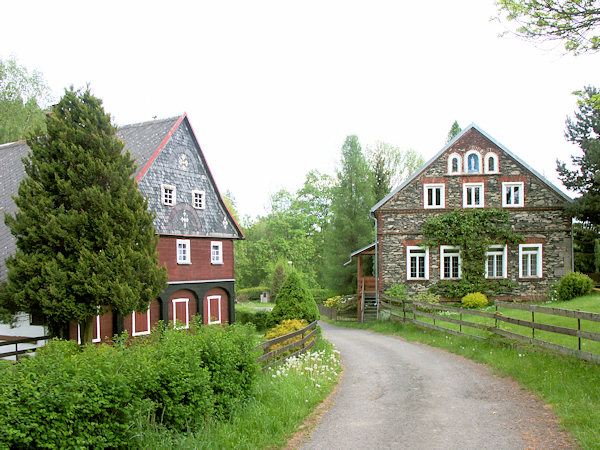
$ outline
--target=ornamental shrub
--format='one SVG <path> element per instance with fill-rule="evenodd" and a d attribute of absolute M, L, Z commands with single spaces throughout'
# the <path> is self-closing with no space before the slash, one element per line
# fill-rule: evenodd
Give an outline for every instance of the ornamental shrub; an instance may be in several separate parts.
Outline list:
<path fill-rule="evenodd" d="M 0 448 L 60 448 L 66 445 L 64 438 L 69 437 L 68 446 L 80 448 L 128 448 L 135 430 L 151 423 L 157 423 L 179 432 L 202 425 L 207 419 L 226 417 L 241 400 L 249 395 L 252 383 L 258 375 L 255 347 L 256 341 L 251 327 L 236 325 L 225 327 L 200 327 L 193 324 L 189 331 L 163 328 L 149 336 L 130 342 L 125 338 L 111 346 L 103 344 L 81 347 L 72 341 L 53 341 L 37 351 L 37 355 L 14 364 L 0 365 Z"/>
<path fill-rule="evenodd" d="M 471 293 L 464 296 L 461 301 L 462 305 L 467 308 L 481 308 L 487 306 L 488 300 L 486 296 L 479 292 Z"/>
<path fill-rule="evenodd" d="M 253 308 L 251 309 L 244 309 L 236 310 L 236 323 L 242 324 L 246 324 L 250 323 L 254 324 L 257 330 L 260 331 L 267 329 L 267 320 L 269 315 L 269 311 L 260 309 Z"/>
<path fill-rule="evenodd" d="M 405 285 L 393 283 L 390 288 L 385 291 L 385 294 L 391 297 L 404 300 L 408 298 L 407 293 L 407 289 Z"/>
<path fill-rule="evenodd" d="M 285 281 L 280 290 L 277 298 L 277 302 L 268 319 L 268 326 L 272 327 L 286 319 L 303 319 L 310 323 L 316 320 L 320 317 L 317 305 L 312 296 L 309 290 L 307 290 L 296 271 L 292 271 Z"/>
<path fill-rule="evenodd" d="M 286 319 L 266 332 L 265 337 L 265 341 L 288 334 L 301 329 L 305 328 L 308 324 L 306 320 L 290 319 Z M 302 335 L 298 335 L 282 342 L 274 345 L 268 350 L 275 350 L 302 339 Z"/>
<path fill-rule="evenodd" d="M 590 295 L 594 284 L 592 279 L 588 276 L 579 272 L 569 272 L 562 277 L 556 286 L 556 299 L 559 301 L 567 301 L 576 297 Z"/>

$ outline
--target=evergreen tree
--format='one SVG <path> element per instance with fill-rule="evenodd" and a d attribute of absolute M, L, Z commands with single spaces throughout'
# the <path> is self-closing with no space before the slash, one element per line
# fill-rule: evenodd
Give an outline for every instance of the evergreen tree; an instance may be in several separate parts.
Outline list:
<path fill-rule="evenodd" d="M 305 286 L 297 271 L 293 270 L 288 276 L 280 289 L 276 305 L 271 312 L 267 320 L 267 324 L 269 329 L 287 319 L 303 319 L 310 323 L 319 319 L 319 314 L 318 307 L 311 293 Z"/>
<path fill-rule="evenodd" d="M 76 321 L 81 325 L 82 342 L 91 342 L 94 317 L 109 308 L 115 313 L 126 315 L 136 311 L 146 311 L 150 302 L 160 294 L 167 280 L 166 268 L 159 268 L 153 217 L 133 178 L 135 166 L 129 153 L 122 154 L 124 145 L 116 136 L 116 129 L 103 109 L 101 100 L 93 96 L 88 89 L 75 91 L 71 88 L 52 109 L 46 120 L 47 135 L 32 137 L 27 141 L 31 151 L 25 163 L 26 175 L 21 183 L 15 200 L 18 210 L 14 216 L 7 215 L 5 220 L 16 240 L 17 252 L 7 260 L 9 289 L 12 306 L 26 312 L 40 312 L 45 316 L 52 331 L 59 334 L 67 322 Z"/>
<path fill-rule="evenodd" d="M 286 278 L 284 266 L 283 262 L 278 262 L 276 266 L 272 275 L 271 289 L 270 293 L 273 301 L 276 301 L 276 298 Z"/>
<path fill-rule="evenodd" d="M 374 224 L 369 215 L 370 209 L 375 203 L 374 198 L 372 173 L 363 154 L 357 136 L 352 135 L 347 137 L 342 148 L 341 166 L 337 171 L 337 183 L 334 189 L 331 207 L 332 219 L 327 231 L 325 240 L 326 252 L 325 280 L 327 287 L 345 293 L 354 292 L 356 288 L 356 268 L 353 264 L 346 266 L 342 265 L 349 259 L 350 254 L 372 242 L 374 238 Z"/>
<path fill-rule="evenodd" d="M 456 136 L 462 131 L 462 130 L 457 121 L 455 120 L 450 129 L 447 136 L 446 143 L 447 144 Z"/>
<path fill-rule="evenodd" d="M 587 87 L 580 93 L 579 110 L 575 112 L 575 118 L 567 118 L 567 127 L 565 135 L 568 141 L 578 145 L 583 150 L 583 156 L 572 156 L 572 162 L 576 169 L 572 170 L 567 168 L 565 163 L 557 161 L 557 170 L 560 178 L 566 188 L 581 195 L 565 207 L 566 211 L 573 216 L 584 222 L 588 222 L 598 229 L 600 225 L 600 105 L 593 100 L 599 96 L 599 91 L 593 87 Z"/>

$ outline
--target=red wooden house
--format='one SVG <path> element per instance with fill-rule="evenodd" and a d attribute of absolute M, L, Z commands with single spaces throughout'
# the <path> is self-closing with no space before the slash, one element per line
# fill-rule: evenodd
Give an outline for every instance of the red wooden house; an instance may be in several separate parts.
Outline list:
<path fill-rule="evenodd" d="M 99 342 L 125 330 L 134 336 L 148 334 L 153 326 L 160 320 L 179 323 L 181 327 L 188 327 L 193 316 L 200 315 L 204 324 L 232 323 L 235 319 L 234 305 L 234 240 L 243 238 L 243 233 L 223 201 L 186 114 L 179 117 L 124 126 L 118 129 L 118 135 L 139 166 L 135 177 L 140 190 L 148 200 L 148 206 L 157 214 L 154 223 L 159 239 L 158 246 L 159 264 L 167 267 L 169 280 L 166 290 L 151 303 L 148 311 L 135 313 L 124 317 L 108 311 L 96 318 L 94 341 Z M 12 175 L 0 178 L 0 209 L 14 214 L 15 206 L 11 196 L 16 194 L 23 172 L 21 158 L 27 155 L 28 147 L 24 142 L 0 145 L 0 160 Z M 3 222 L 0 226 L 0 279 L 6 279 L 5 258 L 14 251 L 14 239 Z M 78 326 L 70 323 L 69 334 L 75 340 L 78 336 Z"/>

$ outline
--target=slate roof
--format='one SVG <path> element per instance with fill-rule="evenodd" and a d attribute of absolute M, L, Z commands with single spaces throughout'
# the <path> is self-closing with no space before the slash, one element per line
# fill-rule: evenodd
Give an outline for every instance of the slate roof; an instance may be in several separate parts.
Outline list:
<path fill-rule="evenodd" d="M 458 140 L 469 131 L 473 129 L 477 131 L 494 144 L 519 163 L 566 201 L 571 202 L 571 198 L 528 164 L 474 123 L 472 123 L 463 130 L 450 141 L 435 155 L 406 180 L 371 208 L 371 214 L 384 205 L 395 195 L 414 180 L 443 154 Z"/>
<path fill-rule="evenodd" d="M 231 224 L 231 234 L 226 237 L 243 238 L 243 233 L 223 202 L 216 185 L 189 124 L 188 117 L 184 114 L 180 116 L 159 120 L 155 120 L 118 127 L 117 135 L 125 144 L 125 148 L 136 161 L 137 165 L 135 176 L 137 182 L 143 177 L 150 164 L 157 156 L 163 147 L 184 121 L 192 136 L 206 170 L 209 181 L 213 187 L 221 207 Z M 12 197 L 17 195 L 19 184 L 25 173 L 22 159 L 28 156 L 29 148 L 24 140 L 0 145 L 0 281 L 7 279 L 7 270 L 4 260 L 16 250 L 15 240 L 4 222 L 4 212 L 14 214 L 17 209 Z"/>

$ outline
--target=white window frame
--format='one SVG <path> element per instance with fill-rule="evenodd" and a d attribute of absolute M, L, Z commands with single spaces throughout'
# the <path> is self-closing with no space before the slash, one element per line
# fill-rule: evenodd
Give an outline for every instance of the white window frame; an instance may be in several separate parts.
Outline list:
<path fill-rule="evenodd" d="M 463 183 L 463 208 L 483 208 L 485 204 L 484 189 L 484 183 Z M 479 203 L 476 204 L 472 202 L 472 204 L 468 204 L 469 196 L 469 190 L 471 190 L 472 196 L 472 200 L 476 199 L 475 198 L 474 189 L 479 189 Z"/>
<path fill-rule="evenodd" d="M 173 323 L 176 324 L 179 319 L 176 314 L 177 312 L 177 307 L 176 307 L 178 303 L 185 303 L 185 314 L 186 312 L 185 322 L 180 320 L 181 323 L 183 323 L 183 326 L 178 326 L 175 328 L 182 329 L 189 329 L 189 299 L 187 298 L 172 299 L 173 309 Z"/>
<path fill-rule="evenodd" d="M 440 279 L 458 280 L 462 278 L 462 272 L 461 268 L 462 264 L 460 249 L 461 248 L 457 246 L 442 245 L 440 248 Z M 458 250 L 458 277 L 451 277 L 453 276 L 447 277 L 445 275 L 445 270 L 446 266 L 445 261 L 446 253 L 450 253 L 450 249 L 452 252 L 452 256 L 455 256 L 455 250 Z"/>
<path fill-rule="evenodd" d="M 176 203 L 176 187 L 173 185 L 161 184 L 161 202 L 163 205 L 170 206 L 174 206 Z M 167 190 L 171 190 L 172 191 L 170 200 L 167 196 Z"/>
<path fill-rule="evenodd" d="M 448 174 L 460 174 L 461 172 L 461 163 L 462 163 L 460 155 L 456 153 L 452 153 L 448 158 Z M 457 161 L 457 170 L 455 171 L 452 170 L 452 163 L 453 159 Z"/>
<path fill-rule="evenodd" d="M 441 183 L 436 183 L 432 184 L 423 184 L 423 203 L 425 209 L 441 209 L 445 208 L 445 184 Z M 440 191 L 440 205 L 435 204 L 435 199 L 436 197 L 435 192 L 438 188 Z M 431 196 L 434 201 L 432 205 L 429 205 L 428 200 L 428 193 L 430 189 L 435 193 Z"/>
<path fill-rule="evenodd" d="M 485 255 L 485 279 L 507 279 L 507 246 L 497 245 L 491 245 Z M 502 275 L 500 276 L 494 275 L 490 277 L 489 271 L 488 258 L 497 256 L 502 256 Z M 497 261 L 495 258 L 494 262 L 494 266 L 496 266 Z"/>
<path fill-rule="evenodd" d="M 221 296 L 219 295 L 216 295 L 212 296 L 208 296 L 207 299 L 208 304 L 207 309 L 208 319 L 207 323 L 210 325 L 214 324 L 218 324 L 222 323 L 221 314 Z M 215 316 L 218 319 L 214 321 L 210 320 L 212 319 L 211 310 L 211 300 L 215 300 L 213 299 L 218 299 L 217 315 Z"/>
<path fill-rule="evenodd" d="M 429 247 L 413 246 L 406 246 L 407 276 L 407 280 L 429 280 Z M 418 277 L 418 258 L 417 261 L 417 276 L 412 277 L 412 262 L 411 258 L 417 258 L 421 256 L 425 257 L 424 258 L 424 277 Z"/>
<path fill-rule="evenodd" d="M 542 278 L 542 244 L 519 244 L 519 278 Z M 536 270 L 534 274 L 531 273 L 531 256 L 536 254 Z M 523 257 L 528 255 L 527 273 L 523 273 L 525 268 L 523 264 Z"/>
<path fill-rule="evenodd" d="M 192 205 L 195 209 L 199 209 L 201 210 L 205 209 L 205 204 L 206 200 L 205 191 L 197 190 L 192 190 Z M 198 203 L 197 199 L 199 199 Z"/>
<path fill-rule="evenodd" d="M 95 316 L 97 330 L 96 331 L 96 336 L 92 338 L 92 343 L 97 343 L 101 342 L 100 321 L 100 315 L 96 315 L 98 316 Z M 80 325 L 81 324 L 77 323 L 77 340 L 78 344 L 81 344 L 81 330 Z"/>
<path fill-rule="evenodd" d="M 191 244 L 189 239 L 176 239 L 176 252 L 177 264 L 191 264 Z M 185 249 L 185 253 L 183 254 L 180 253 L 180 246 Z"/>
<path fill-rule="evenodd" d="M 498 160 L 498 156 L 494 153 L 490 152 L 485 155 L 485 173 L 488 174 L 494 174 L 499 173 Z M 494 169 L 490 170 L 489 166 L 489 162 L 490 160 L 494 160 Z"/>
<path fill-rule="evenodd" d="M 469 150 L 464 156 L 464 173 L 482 173 L 482 161 L 481 156 L 479 152 L 474 150 Z M 469 158 L 471 155 L 475 155 L 477 160 L 478 169 L 475 171 L 470 171 L 469 168 L 468 162 Z"/>
<path fill-rule="evenodd" d="M 150 322 L 150 307 L 149 307 L 146 314 L 147 314 L 147 331 L 136 332 L 136 314 L 135 310 L 132 314 L 132 336 L 134 336 L 147 335 L 151 333 Z"/>
<path fill-rule="evenodd" d="M 502 182 L 502 207 L 524 207 L 524 182 Z M 507 191 L 510 189 L 512 192 L 511 198 L 514 198 L 514 190 L 515 186 L 519 188 L 519 200 L 516 204 L 512 199 L 511 202 L 507 202 Z"/>
<path fill-rule="evenodd" d="M 211 241 L 211 245 L 210 249 L 211 255 L 211 264 L 216 265 L 224 264 L 223 263 L 223 243 L 220 241 Z M 218 247 L 218 252 L 216 255 L 213 251 L 213 247 Z"/>

